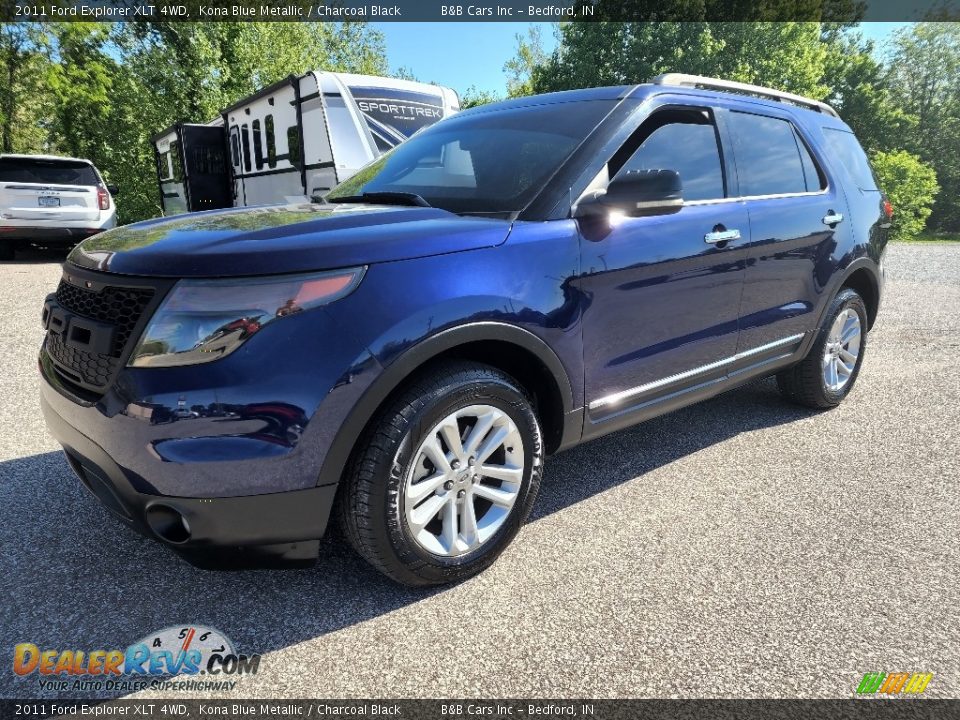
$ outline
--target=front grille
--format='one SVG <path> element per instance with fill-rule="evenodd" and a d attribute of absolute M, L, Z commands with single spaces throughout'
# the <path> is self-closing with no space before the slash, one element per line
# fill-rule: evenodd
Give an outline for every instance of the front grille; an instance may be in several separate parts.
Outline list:
<path fill-rule="evenodd" d="M 148 287 L 130 287 L 108 286 L 96 290 L 78 287 L 62 279 L 56 292 L 56 302 L 66 311 L 77 316 L 113 326 L 113 336 L 109 343 L 109 352 L 101 353 L 83 349 L 68 341 L 62 333 L 51 331 L 47 334 L 46 348 L 49 355 L 54 361 L 57 370 L 67 381 L 78 384 L 84 389 L 102 391 L 110 382 L 121 366 L 122 358 L 142 316 L 153 298 L 154 290 Z"/>
<path fill-rule="evenodd" d="M 90 319 L 113 324 L 116 329 L 111 356 L 115 358 L 120 357 L 140 317 L 147 306 L 153 294 L 153 290 L 142 288 L 106 287 L 99 292 L 78 287 L 61 280 L 56 293 L 57 302 L 67 310 Z"/>
<path fill-rule="evenodd" d="M 110 356 L 93 353 L 70 347 L 64 341 L 61 334 L 48 333 L 46 349 L 55 361 L 77 375 L 73 380 L 79 380 L 86 384 L 104 388 L 118 368 L 119 360 Z"/>

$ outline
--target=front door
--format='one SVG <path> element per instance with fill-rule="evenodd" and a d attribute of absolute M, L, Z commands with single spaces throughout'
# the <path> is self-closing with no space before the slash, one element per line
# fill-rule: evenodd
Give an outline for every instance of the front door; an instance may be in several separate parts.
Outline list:
<path fill-rule="evenodd" d="M 671 169 L 680 172 L 685 205 L 676 214 L 652 217 L 612 219 L 607 233 L 585 233 L 581 239 L 582 274 L 579 282 L 585 298 L 583 333 L 586 399 L 589 407 L 585 435 L 589 437 L 661 412 L 669 403 L 664 401 L 723 380 L 738 346 L 738 319 L 749 231 L 746 205 L 732 198 L 714 114 L 710 108 L 669 104 L 648 117 L 624 147 L 609 164 L 611 174 L 639 169 Z"/>

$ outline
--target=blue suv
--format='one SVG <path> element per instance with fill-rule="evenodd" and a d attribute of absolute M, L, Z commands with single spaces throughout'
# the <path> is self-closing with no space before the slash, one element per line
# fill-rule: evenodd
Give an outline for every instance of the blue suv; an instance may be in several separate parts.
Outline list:
<path fill-rule="evenodd" d="M 426 585 L 460 580 L 487 568 L 517 533 L 537 496 L 545 456 L 774 373 L 785 397 L 815 409 L 837 406 L 854 386 L 882 295 L 882 256 L 892 213 L 852 132 L 828 105 L 764 88 L 685 75 L 665 75 L 647 84 L 574 91 L 512 100 L 465 111 L 422 132 L 311 203 L 201 213 L 139 223 L 91 237 L 72 252 L 43 310 L 42 403 L 47 422 L 81 481 L 122 521 L 201 564 L 223 563 L 224 548 L 248 562 L 310 562 L 333 515 L 358 554 L 399 583 Z"/>

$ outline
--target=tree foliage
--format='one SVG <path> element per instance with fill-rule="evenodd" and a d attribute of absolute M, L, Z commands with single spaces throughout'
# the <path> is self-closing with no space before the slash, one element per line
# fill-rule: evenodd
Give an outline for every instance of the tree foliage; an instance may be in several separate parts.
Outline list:
<path fill-rule="evenodd" d="M 925 227 L 939 189 L 935 171 L 913 154 L 901 150 L 892 152 L 877 151 L 872 154 L 871 161 L 880 187 L 887 195 L 894 208 L 893 224 L 891 232 L 892 238 L 897 240 L 910 239 L 920 234 Z"/>
<path fill-rule="evenodd" d="M 934 168 L 942 189 L 941 199 L 931 215 L 931 223 L 937 230 L 960 231 L 960 144 L 960 24 L 953 22 L 926 22 L 909 26 L 896 34 L 889 64 L 889 87 L 897 94 L 898 106 L 917 119 L 915 131 L 905 135 L 897 146 L 916 154 Z"/>

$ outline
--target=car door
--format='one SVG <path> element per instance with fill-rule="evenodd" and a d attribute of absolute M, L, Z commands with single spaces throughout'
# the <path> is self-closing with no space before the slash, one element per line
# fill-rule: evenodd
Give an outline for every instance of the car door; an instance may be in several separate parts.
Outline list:
<path fill-rule="evenodd" d="M 587 438 L 659 413 L 690 398 L 686 393 L 723 381 L 726 364 L 736 354 L 739 310 L 749 228 L 746 207 L 735 199 L 713 108 L 672 102 L 654 110 L 608 164 L 610 175 L 641 169 L 670 169 L 680 172 L 685 204 L 674 215 L 612 218 L 605 233 L 581 233 L 582 274 L 578 282 L 585 298 L 583 334 L 586 397 L 588 405 Z"/>
<path fill-rule="evenodd" d="M 795 348 L 806 332 L 815 326 L 818 301 L 828 282 L 838 248 L 847 248 L 850 229 L 845 196 L 837 183 L 831 181 L 812 151 L 812 145 L 787 113 L 772 108 L 762 111 L 729 110 L 725 119 L 729 126 L 741 193 L 746 201 L 751 231 L 740 314 L 741 322 L 739 353 L 779 344 L 786 353 Z"/>

